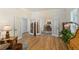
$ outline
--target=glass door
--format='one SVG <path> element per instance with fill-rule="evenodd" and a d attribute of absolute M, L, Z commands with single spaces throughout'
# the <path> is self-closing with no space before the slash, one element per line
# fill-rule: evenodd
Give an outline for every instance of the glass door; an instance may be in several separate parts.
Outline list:
<path fill-rule="evenodd" d="M 32 21 L 31 19 L 30 24 L 30 34 L 36 36 L 36 35 L 40 35 L 40 21 Z"/>

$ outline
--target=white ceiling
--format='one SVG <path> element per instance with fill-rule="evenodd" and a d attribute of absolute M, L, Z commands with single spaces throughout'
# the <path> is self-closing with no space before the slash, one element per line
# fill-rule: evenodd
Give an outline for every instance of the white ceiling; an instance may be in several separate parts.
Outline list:
<path fill-rule="evenodd" d="M 60 10 L 60 7 L 59 9 L 57 8 L 25 8 L 25 10 L 34 11 L 40 11 L 51 10 Z"/>
<path fill-rule="evenodd" d="M 39 11 L 52 10 L 52 11 L 59 10 L 72 10 L 74 8 L 0 8 L 0 11 Z"/>

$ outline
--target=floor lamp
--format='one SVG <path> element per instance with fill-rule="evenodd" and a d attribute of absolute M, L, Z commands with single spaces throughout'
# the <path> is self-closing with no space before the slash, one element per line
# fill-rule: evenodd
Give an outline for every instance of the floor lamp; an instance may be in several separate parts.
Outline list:
<path fill-rule="evenodd" d="M 3 29 L 5 31 L 6 31 L 5 39 L 6 37 L 6 39 L 10 38 L 9 30 L 10 32 L 11 30 L 11 26 L 9 25 L 5 25 Z"/>

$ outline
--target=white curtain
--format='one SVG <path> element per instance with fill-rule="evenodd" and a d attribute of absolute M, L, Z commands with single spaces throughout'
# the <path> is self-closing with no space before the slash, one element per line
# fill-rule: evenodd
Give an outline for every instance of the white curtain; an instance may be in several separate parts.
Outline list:
<path fill-rule="evenodd" d="M 57 36 L 58 38 L 59 32 L 59 18 L 58 17 L 54 17 L 51 22 L 52 22 L 52 34 L 53 36 Z"/>
<path fill-rule="evenodd" d="M 77 23 L 78 22 L 77 13 L 77 9 L 75 9 L 71 11 L 71 22 L 73 22 Z M 74 33 L 75 33 L 75 32 L 77 28 L 78 27 L 74 24 L 71 24 L 71 28 L 70 26 L 71 30 L 71 32 Z"/>

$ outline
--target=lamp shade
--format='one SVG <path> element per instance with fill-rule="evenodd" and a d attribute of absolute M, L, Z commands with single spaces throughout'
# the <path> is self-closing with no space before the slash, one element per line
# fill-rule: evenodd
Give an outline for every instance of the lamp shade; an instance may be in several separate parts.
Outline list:
<path fill-rule="evenodd" d="M 9 25 L 5 25 L 3 28 L 4 31 L 11 31 L 11 26 Z"/>

